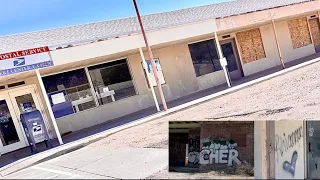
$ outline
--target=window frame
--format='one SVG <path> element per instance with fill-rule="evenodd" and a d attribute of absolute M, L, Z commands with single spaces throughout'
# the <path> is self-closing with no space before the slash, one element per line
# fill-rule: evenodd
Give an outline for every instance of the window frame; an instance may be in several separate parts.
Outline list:
<path fill-rule="evenodd" d="M 309 45 L 314 44 L 313 41 L 310 28 L 309 20 L 308 18 L 303 16 L 304 17 L 299 17 L 292 19 L 290 19 L 286 21 L 288 28 L 291 41 L 291 43 L 293 50 L 305 47 Z M 295 29 L 295 30 L 299 31 L 299 36 L 297 37 L 301 37 L 301 31 L 298 30 L 297 27 L 291 27 L 290 26 L 290 21 L 299 20 L 301 19 L 304 19 L 306 22 L 306 26 L 307 24 L 306 29 L 307 29 L 309 33 L 308 32 L 310 43 L 308 44 L 305 43 L 307 42 L 303 42 L 303 45 L 298 47 L 295 47 L 294 45 L 294 41 L 292 35 L 291 29 Z M 298 27 L 302 27 L 303 26 L 298 26 Z"/>
<path fill-rule="evenodd" d="M 237 44 L 237 48 L 239 53 L 239 57 L 241 61 L 241 63 L 242 65 L 253 62 L 266 58 L 267 58 L 267 54 L 265 48 L 265 44 L 263 40 L 261 31 L 260 26 L 259 27 L 255 27 L 247 29 L 240 31 L 234 32 L 236 44 Z M 242 47 L 241 44 L 242 44 L 239 40 L 238 36 L 236 35 L 239 33 L 243 33 L 243 32 L 255 30 L 256 29 L 260 30 L 259 31 L 261 41 L 264 53 L 264 57 L 259 59 L 257 58 L 254 59 L 256 60 L 247 61 L 249 60 L 244 60 L 243 57 Z M 255 53 L 255 57 L 257 57 L 256 54 L 256 50 Z M 252 41 L 252 38 L 251 39 Z"/>
<path fill-rule="evenodd" d="M 113 60 L 108 60 L 103 62 L 95 63 L 89 65 L 81 66 L 74 68 L 57 72 L 52 73 L 48 73 L 44 75 L 41 76 L 41 78 L 43 78 L 64 73 L 73 71 L 77 70 L 82 69 L 85 71 L 86 77 L 91 91 L 95 89 L 94 88 L 91 83 L 92 83 L 91 75 L 86 73 L 87 69 L 89 73 L 89 71 L 88 68 L 94 66 L 100 65 L 116 61 L 125 59 L 127 64 L 130 75 L 131 76 L 135 92 L 135 95 L 123 98 L 115 101 L 116 102 L 126 100 L 135 96 L 139 95 L 139 93 L 137 89 L 136 81 L 135 80 L 132 72 L 132 68 L 129 62 L 129 58 L 127 57 L 120 57 L 122 58 L 111 59 Z M 94 98 L 94 104 L 95 102 L 97 106 L 95 107 L 83 110 L 84 111 L 75 112 L 72 114 L 67 115 L 62 117 L 57 118 L 57 120 L 77 114 L 83 113 L 90 110 L 104 106 L 109 104 L 110 103 L 101 105 L 100 103 L 96 102 L 97 97 L 96 94 L 93 94 Z M 46 89 L 46 93 L 48 96 L 48 93 Z M 115 103 L 114 102 L 110 102 L 113 103 Z"/>
<path fill-rule="evenodd" d="M 212 40 L 211 41 L 213 42 L 218 58 L 219 58 L 217 46 L 215 39 L 215 37 L 212 37 L 203 39 L 195 41 L 194 41 L 187 43 L 188 48 L 191 59 L 191 60 L 195 74 L 196 74 L 196 77 L 202 77 L 206 75 L 221 71 L 222 69 L 223 71 L 223 69 L 220 63 L 220 61 L 219 59 L 219 63 L 221 67 L 221 69 L 219 70 L 215 70 L 209 73 L 201 75 L 198 76 L 196 72 L 196 71 L 193 61 L 192 56 L 190 50 L 190 45 L 196 44 L 198 43 L 202 43 L 208 41 Z M 211 62 L 214 69 L 215 69 L 215 66 L 213 61 L 211 58 L 210 62 Z M 211 57 L 211 52 L 210 55 Z"/>

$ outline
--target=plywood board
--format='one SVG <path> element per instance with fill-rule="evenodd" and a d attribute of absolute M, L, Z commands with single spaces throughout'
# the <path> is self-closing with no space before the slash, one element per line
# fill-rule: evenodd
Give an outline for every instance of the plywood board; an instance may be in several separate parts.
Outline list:
<path fill-rule="evenodd" d="M 302 47 L 308 45 L 312 43 L 310 34 L 307 21 L 307 18 L 304 17 L 302 18 L 291 20 L 288 21 L 288 25 L 292 41 L 292 44 L 294 49 Z"/>
<path fill-rule="evenodd" d="M 311 33 L 313 41 L 315 46 L 320 46 L 320 30 L 319 19 L 317 18 L 313 18 L 315 19 L 311 19 L 309 20 L 310 28 Z"/>
<path fill-rule="evenodd" d="M 255 28 L 257 29 L 248 30 L 243 32 L 236 33 L 236 35 L 240 49 L 239 49 L 243 63 L 247 63 L 260 59 L 265 58 L 265 52 L 259 28 Z"/>

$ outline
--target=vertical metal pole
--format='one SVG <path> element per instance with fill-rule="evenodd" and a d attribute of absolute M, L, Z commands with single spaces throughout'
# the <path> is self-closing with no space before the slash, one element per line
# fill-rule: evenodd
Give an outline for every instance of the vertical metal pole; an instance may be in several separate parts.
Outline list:
<path fill-rule="evenodd" d="M 276 43 L 279 57 L 280 61 L 282 65 L 283 69 L 285 69 L 285 64 L 284 64 L 281 52 L 279 43 L 278 38 L 276 31 L 276 29 L 275 24 L 273 19 L 270 21 L 272 21 L 273 29 Z"/>
<path fill-rule="evenodd" d="M 52 110 L 48 96 L 44 86 L 44 84 L 41 77 L 40 73 L 38 69 L 35 69 L 36 73 L 41 89 L 41 91 L 44 97 L 47 108 L 49 112 L 50 117 L 52 121 L 56 134 L 59 141 L 60 145 L 63 145 L 64 144 L 58 127 L 57 123 Z"/>
<path fill-rule="evenodd" d="M 151 63 L 153 74 L 154 74 L 157 85 L 164 110 L 165 111 L 167 110 L 167 106 L 163 92 L 161 86 L 157 73 L 156 66 L 155 68 L 155 63 L 152 51 L 148 43 L 148 42 L 143 25 L 138 8 L 136 1 L 137 0 L 133 0 L 134 5 L 138 19 L 142 33 L 145 43 L 145 44 L 147 48 Z"/>
<path fill-rule="evenodd" d="M 87 67 L 84 68 L 86 73 L 87 77 L 90 87 L 90 88 L 94 101 L 96 105 L 97 108 L 99 105 L 99 103 L 96 92 L 95 91 L 91 77 L 89 71 Z"/>
<path fill-rule="evenodd" d="M 144 65 L 147 78 L 147 80 L 149 83 L 152 94 L 157 110 L 158 111 L 160 111 L 159 105 L 157 99 L 157 97 L 156 97 L 153 85 L 151 83 L 151 78 L 147 68 L 145 58 L 143 53 L 142 48 L 139 48 L 140 53 L 143 65 Z"/>
<path fill-rule="evenodd" d="M 221 48 L 218 38 L 217 34 L 218 33 L 214 32 L 215 37 L 215 41 L 217 49 L 218 49 L 219 58 L 222 59 L 224 58 Z M 226 66 L 222 66 L 226 79 L 228 86 L 229 87 L 231 87 L 231 82 Z"/>
<path fill-rule="evenodd" d="M 186 151 L 185 162 L 185 166 L 188 166 L 188 162 L 189 162 L 188 158 L 189 150 L 189 144 L 186 144 Z"/>

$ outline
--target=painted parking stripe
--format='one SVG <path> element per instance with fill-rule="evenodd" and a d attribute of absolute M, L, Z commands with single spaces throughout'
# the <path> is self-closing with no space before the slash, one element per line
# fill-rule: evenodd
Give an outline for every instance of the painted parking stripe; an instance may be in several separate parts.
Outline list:
<path fill-rule="evenodd" d="M 63 175 L 72 176 L 70 177 L 77 176 L 77 175 L 72 173 L 60 171 L 58 170 L 51 169 L 35 166 L 33 166 L 32 169 L 36 169 L 45 171 L 58 174 Z"/>
<path fill-rule="evenodd" d="M 31 172 L 33 171 L 30 171 L 29 167 L 28 169 L 25 169 L 16 173 L 12 174 L 12 177 L 10 174 L 8 178 L 13 179 L 19 179 L 21 177 L 25 177 L 25 178 L 29 176 L 30 176 L 30 175 L 35 173 L 35 171 Z M 47 172 L 45 172 L 40 175 L 48 174 L 47 173 Z M 27 173 L 22 173 L 25 172 Z M 41 173 L 40 171 L 39 174 Z"/>

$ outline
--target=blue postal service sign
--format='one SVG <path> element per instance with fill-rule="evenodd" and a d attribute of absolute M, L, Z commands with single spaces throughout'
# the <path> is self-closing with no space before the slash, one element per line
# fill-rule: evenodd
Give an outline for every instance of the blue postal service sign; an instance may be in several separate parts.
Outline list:
<path fill-rule="evenodd" d="M 4 76 L 12 74 L 24 72 L 36 69 L 38 69 L 46 67 L 53 66 L 53 62 L 49 53 L 50 53 L 48 47 L 39 47 L 41 48 L 36 48 L 25 50 L 13 52 L 2 54 L 0 54 L 0 76 Z"/>

